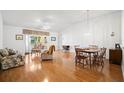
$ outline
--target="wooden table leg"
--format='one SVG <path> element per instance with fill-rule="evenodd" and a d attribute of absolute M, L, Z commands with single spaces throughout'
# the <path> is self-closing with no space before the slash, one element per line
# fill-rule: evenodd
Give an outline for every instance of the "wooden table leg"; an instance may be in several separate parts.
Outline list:
<path fill-rule="evenodd" d="M 91 53 L 89 53 L 89 55 L 90 67 L 91 69 Z"/>

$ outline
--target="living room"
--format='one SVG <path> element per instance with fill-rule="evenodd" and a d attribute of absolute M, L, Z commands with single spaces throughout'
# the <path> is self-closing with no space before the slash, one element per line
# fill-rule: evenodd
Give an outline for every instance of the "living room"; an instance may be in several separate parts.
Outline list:
<path fill-rule="evenodd" d="M 106 81 L 110 82 L 117 81 L 123 81 L 123 77 L 124 67 L 123 61 L 122 57 L 119 62 L 121 62 L 116 64 L 114 63 L 110 64 L 110 49 L 115 49 L 115 44 L 119 45 L 119 50 L 123 53 L 124 41 L 124 30 L 123 26 L 124 22 L 124 12 L 120 10 L 1 10 L 0 13 L 0 49 L 4 49 L 6 48 L 15 50 L 16 54 L 21 54 L 21 59 L 19 59 L 24 61 L 21 66 L 9 68 L 6 70 L 1 70 L 0 72 L 1 74 L 0 81 L 16 82 L 33 81 L 38 82 L 36 81 L 50 82 L 48 81 L 57 82 L 65 81 L 67 82 L 71 81 L 72 82 L 77 81 L 75 82 L 84 81 L 102 81 L 100 82 Z M 106 53 L 103 67 L 101 66 L 96 67 L 92 64 L 88 63 L 88 64 L 84 63 L 84 68 L 81 62 L 76 67 L 75 58 L 75 47 L 85 48 L 89 48 L 89 45 L 95 45 L 99 48 L 106 48 Z M 47 57 L 42 57 L 42 55 L 45 51 L 49 50 L 51 45 L 55 45 L 55 50 L 52 54 L 52 58 L 50 55 L 48 58 L 53 60 L 42 60 Z M 40 53 L 36 52 L 40 50 Z M 7 75 L 7 78 L 3 77 Z M 40 41 L 37 39 L 40 38 Z M 67 46 L 69 47 L 67 50 Z M 123 55 L 121 52 L 121 56 Z M 20 78 L 17 77 L 20 76 Z"/>

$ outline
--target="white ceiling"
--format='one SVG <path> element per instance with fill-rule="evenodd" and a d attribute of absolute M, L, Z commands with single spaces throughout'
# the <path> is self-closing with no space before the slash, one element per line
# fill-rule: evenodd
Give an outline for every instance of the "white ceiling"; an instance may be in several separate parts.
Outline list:
<path fill-rule="evenodd" d="M 3 21 L 5 25 L 8 25 L 17 26 L 21 27 L 30 28 L 39 29 L 43 29 L 51 31 L 59 31 L 63 29 L 64 29 L 72 24 L 79 22 L 80 22 L 86 19 L 87 17 L 87 11 L 85 10 L 4 10 L 2 11 Z M 99 16 L 110 13 L 115 12 L 117 11 L 111 10 L 91 10 L 88 12 L 89 14 L 90 18 Z"/>

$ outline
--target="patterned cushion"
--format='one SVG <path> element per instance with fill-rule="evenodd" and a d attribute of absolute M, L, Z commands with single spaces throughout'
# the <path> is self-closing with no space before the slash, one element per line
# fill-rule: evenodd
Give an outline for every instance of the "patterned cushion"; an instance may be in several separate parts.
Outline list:
<path fill-rule="evenodd" d="M 15 55 L 16 53 L 16 51 L 12 49 L 8 49 L 9 55 Z"/>
<path fill-rule="evenodd" d="M 23 62 L 19 57 L 10 56 L 12 57 L 8 56 L 7 57 L 3 57 L 1 63 L 1 69 L 4 70 L 15 67 L 20 66 L 25 64 L 24 60 Z"/>
<path fill-rule="evenodd" d="M 0 53 L 4 58 L 4 56 L 8 56 L 9 54 L 7 50 L 5 49 L 0 49 Z"/>
<path fill-rule="evenodd" d="M 17 54 L 17 58 L 21 59 L 22 62 L 24 59 L 24 57 L 23 56 L 19 54 L 18 56 Z"/>

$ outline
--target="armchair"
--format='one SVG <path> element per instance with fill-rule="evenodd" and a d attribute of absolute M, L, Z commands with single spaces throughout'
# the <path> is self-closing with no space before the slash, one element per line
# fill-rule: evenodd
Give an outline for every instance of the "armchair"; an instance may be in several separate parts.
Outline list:
<path fill-rule="evenodd" d="M 55 45 L 51 45 L 49 49 L 50 50 L 47 50 L 42 53 L 41 54 L 41 60 L 43 61 L 48 60 L 52 60 L 53 58 L 53 53 L 55 50 Z"/>

